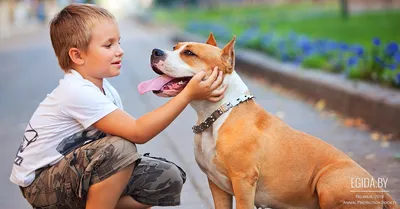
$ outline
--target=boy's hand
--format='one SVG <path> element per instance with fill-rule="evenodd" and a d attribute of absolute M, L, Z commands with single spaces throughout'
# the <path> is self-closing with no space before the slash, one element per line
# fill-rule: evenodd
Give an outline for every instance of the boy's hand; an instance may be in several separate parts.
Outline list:
<path fill-rule="evenodd" d="M 197 100 L 202 100 L 206 99 L 209 101 L 216 102 L 220 101 L 223 97 L 226 89 L 226 86 L 219 88 L 223 81 L 223 75 L 221 70 L 218 74 L 218 67 L 215 67 L 211 75 L 207 79 L 203 79 L 207 76 L 204 71 L 198 73 L 192 78 L 183 91 L 185 91 L 190 101 Z"/>

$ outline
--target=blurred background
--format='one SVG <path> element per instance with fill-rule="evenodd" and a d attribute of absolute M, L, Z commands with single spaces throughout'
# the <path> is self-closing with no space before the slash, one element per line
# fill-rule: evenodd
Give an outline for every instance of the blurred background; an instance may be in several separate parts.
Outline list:
<path fill-rule="evenodd" d="M 285 82 L 272 83 L 265 77 L 252 73 L 253 68 L 237 69 L 241 77 L 256 97 L 256 101 L 268 111 L 295 128 L 325 140 L 351 157 L 375 177 L 389 178 L 387 190 L 400 202 L 400 49 L 400 0 L 78 0 L 0 0 L 0 193 L 0 209 L 25 209 L 30 208 L 21 195 L 19 189 L 8 180 L 15 155 L 30 117 L 40 103 L 57 85 L 63 74 L 59 67 L 50 42 L 48 23 L 57 12 L 70 3 L 89 3 L 99 5 L 109 10 L 118 18 L 121 34 L 121 44 L 125 52 L 121 75 L 110 80 L 120 94 L 126 111 L 136 118 L 164 104 L 168 100 L 150 94 L 140 95 L 136 90 L 139 83 L 156 76 L 149 64 L 149 57 L 153 48 L 170 49 L 176 44 L 175 35 L 182 32 L 198 35 L 203 42 L 212 31 L 219 43 L 227 43 L 233 36 L 237 36 L 236 49 L 254 52 L 267 62 L 271 60 L 288 69 L 286 73 L 333 75 L 345 81 L 352 81 L 343 87 L 365 87 L 364 92 L 372 89 L 367 96 L 392 105 L 393 111 L 383 117 L 380 111 L 386 107 L 380 103 L 366 104 L 360 108 L 360 99 L 344 101 L 348 96 L 339 95 L 336 104 L 341 102 L 344 110 L 365 113 L 372 117 L 372 122 L 359 117 L 350 116 L 330 108 L 330 101 L 320 98 L 308 98 L 285 86 Z M 214 207 L 205 176 L 199 169 L 194 159 L 192 126 L 195 122 L 195 112 L 189 107 L 162 133 L 149 143 L 137 146 L 141 153 L 150 152 L 155 155 L 165 157 L 182 166 L 188 174 L 188 181 L 185 185 L 180 208 L 201 209 Z M 333 93 L 323 88 L 309 91 L 324 91 L 327 96 Z M 320 79 L 321 86 L 327 81 Z M 384 121 L 383 126 L 375 121 Z"/>
<path fill-rule="evenodd" d="M 50 19 L 60 10 L 67 5 L 71 3 L 88 3 L 101 5 L 113 12 L 115 16 L 119 17 L 134 13 L 140 10 L 138 5 L 143 5 L 147 1 L 137 0 L 67 0 L 0 0 L 0 23 L 1 29 L 0 34 L 0 38 L 4 38 L 9 36 L 14 33 L 17 33 L 20 29 L 26 30 L 26 27 L 31 28 L 39 24 L 47 24 Z"/>
<path fill-rule="evenodd" d="M 348 78 L 366 80 L 397 88 L 400 87 L 400 56 L 398 44 L 400 39 L 400 17 L 400 0 L 268 0 L 196 0 L 178 1 L 158 0 L 158 4 L 166 9 L 156 9 L 154 15 L 157 20 L 169 21 L 188 31 L 205 36 L 211 31 L 220 39 L 229 40 L 233 34 L 238 35 L 238 45 L 244 47 L 258 50 L 284 62 L 289 62 L 307 68 L 317 69 L 334 73 L 339 73 Z"/>
<path fill-rule="evenodd" d="M 117 18 L 134 17 L 144 23 L 157 23 L 167 25 L 174 25 L 184 30 L 205 36 L 211 31 L 221 40 L 228 40 L 234 34 L 238 36 L 238 46 L 256 49 L 284 62 L 289 62 L 308 68 L 313 68 L 340 74 L 351 79 L 358 79 L 371 81 L 389 87 L 400 88 L 400 55 L 398 44 L 400 37 L 400 0 L 0 0 L 0 22 L 1 26 L 0 39 L 22 31 L 27 31 L 39 24 L 46 24 L 57 11 L 70 3 L 92 3 L 100 5 L 112 11 Z"/>

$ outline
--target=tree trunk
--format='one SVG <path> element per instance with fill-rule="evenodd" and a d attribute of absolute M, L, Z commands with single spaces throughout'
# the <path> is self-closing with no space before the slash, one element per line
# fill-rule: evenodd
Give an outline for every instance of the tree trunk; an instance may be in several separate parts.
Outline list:
<path fill-rule="evenodd" d="M 341 14 L 343 19 L 347 20 L 349 15 L 348 6 L 348 1 L 346 0 L 340 0 Z"/>
<path fill-rule="evenodd" d="M 212 0 L 199 0 L 198 3 L 203 7 L 207 9 L 213 9 L 214 5 L 214 1 Z"/>

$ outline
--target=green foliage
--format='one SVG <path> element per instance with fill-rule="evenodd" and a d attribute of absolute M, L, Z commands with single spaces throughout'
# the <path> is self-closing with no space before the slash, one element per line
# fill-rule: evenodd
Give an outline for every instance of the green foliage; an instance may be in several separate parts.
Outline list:
<path fill-rule="evenodd" d="M 327 62 L 324 58 L 323 56 L 316 54 L 314 55 L 308 56 L 308 57 L 304 59 L 301 65 L 302 67 L 314 69 L 325 69 L 327 66 Z"/>

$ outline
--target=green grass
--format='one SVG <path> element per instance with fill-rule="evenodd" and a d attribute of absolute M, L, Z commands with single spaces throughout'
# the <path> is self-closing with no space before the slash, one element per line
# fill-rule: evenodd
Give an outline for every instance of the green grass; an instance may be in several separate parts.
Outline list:
<path fill-rule="evenodd" d="M 157 21 L 173 21 L 173 23 L 178 25 L 183 26 L 187 23 L 194 20 L 199 21 L 222 21 L 226 19 L 242 19 L 242 20 L 260 16 L 265 17 L 271 17 L 278 14 L 282 11 L 289 11 L 299 9 L 304 6 L 297 7 L 291 6 L 280 6 L 270 7 L 265 6 L 261 7 L 224 7 L 216 9 L 207 10 L 201 9 L 196 8 L 167 10 L 163 9 L 157 9 L 155 12 Z M 230 22 L 226 22 L 226 24 L 230 25 Z"/>
<path fill-rule="evenodd" d="M 262 31 L 273 31 L 279 34 L 286 34 L 292 31 L 306 35 L 315 38 L 324 38 L 351 43 L 358 43 L 368 47 L 371 43 L 371 40 L 375 37 L 379 37 L 385 43 L 391 41 L 400 42 L 400 11 L 389 11 L 367 12 L 356 14 L 351 14 L 347 21 L 342 19 L 337 8 L 333 7 L 317 7 L 306 4 L 296 5 L 262 6 L 256 7 L 227 7 L 210 10 L 203 10 L 196 8 L 189 9 L 163 10 L 158 10 L 155 12 L 157 20 L 170 22 L 182 27 L 192 21 L 204 21 L 212 23 L 221 23 L 227 27 L 231 28 L 233 32 L 238 35 L 243 31 L 247 29 L 252 22 L 258 21 L 258 25 Z"/>
<path fill-rule="evenodd" d="M 280 31 L 284 31 L 293 30 L 299 33 L 307 34 L 311 37 L 324 38 L 329 38 L 335 40 L 351 43 L 358 43 L 364 45 L 368 45 L 371 43 L 371 39 L 378 36 L 385 43 L 391 41 L 395 41 L 400 42 L 400 16 L 400 11 L 381 11 L 379 12 L 374 12 L 355 15 L 351 16 L 348 21 L 344 21 L 338 16 L 321 17 L 316 19 L 311 19 L 299 22 L 289 22 L 278 27 Z"/>

